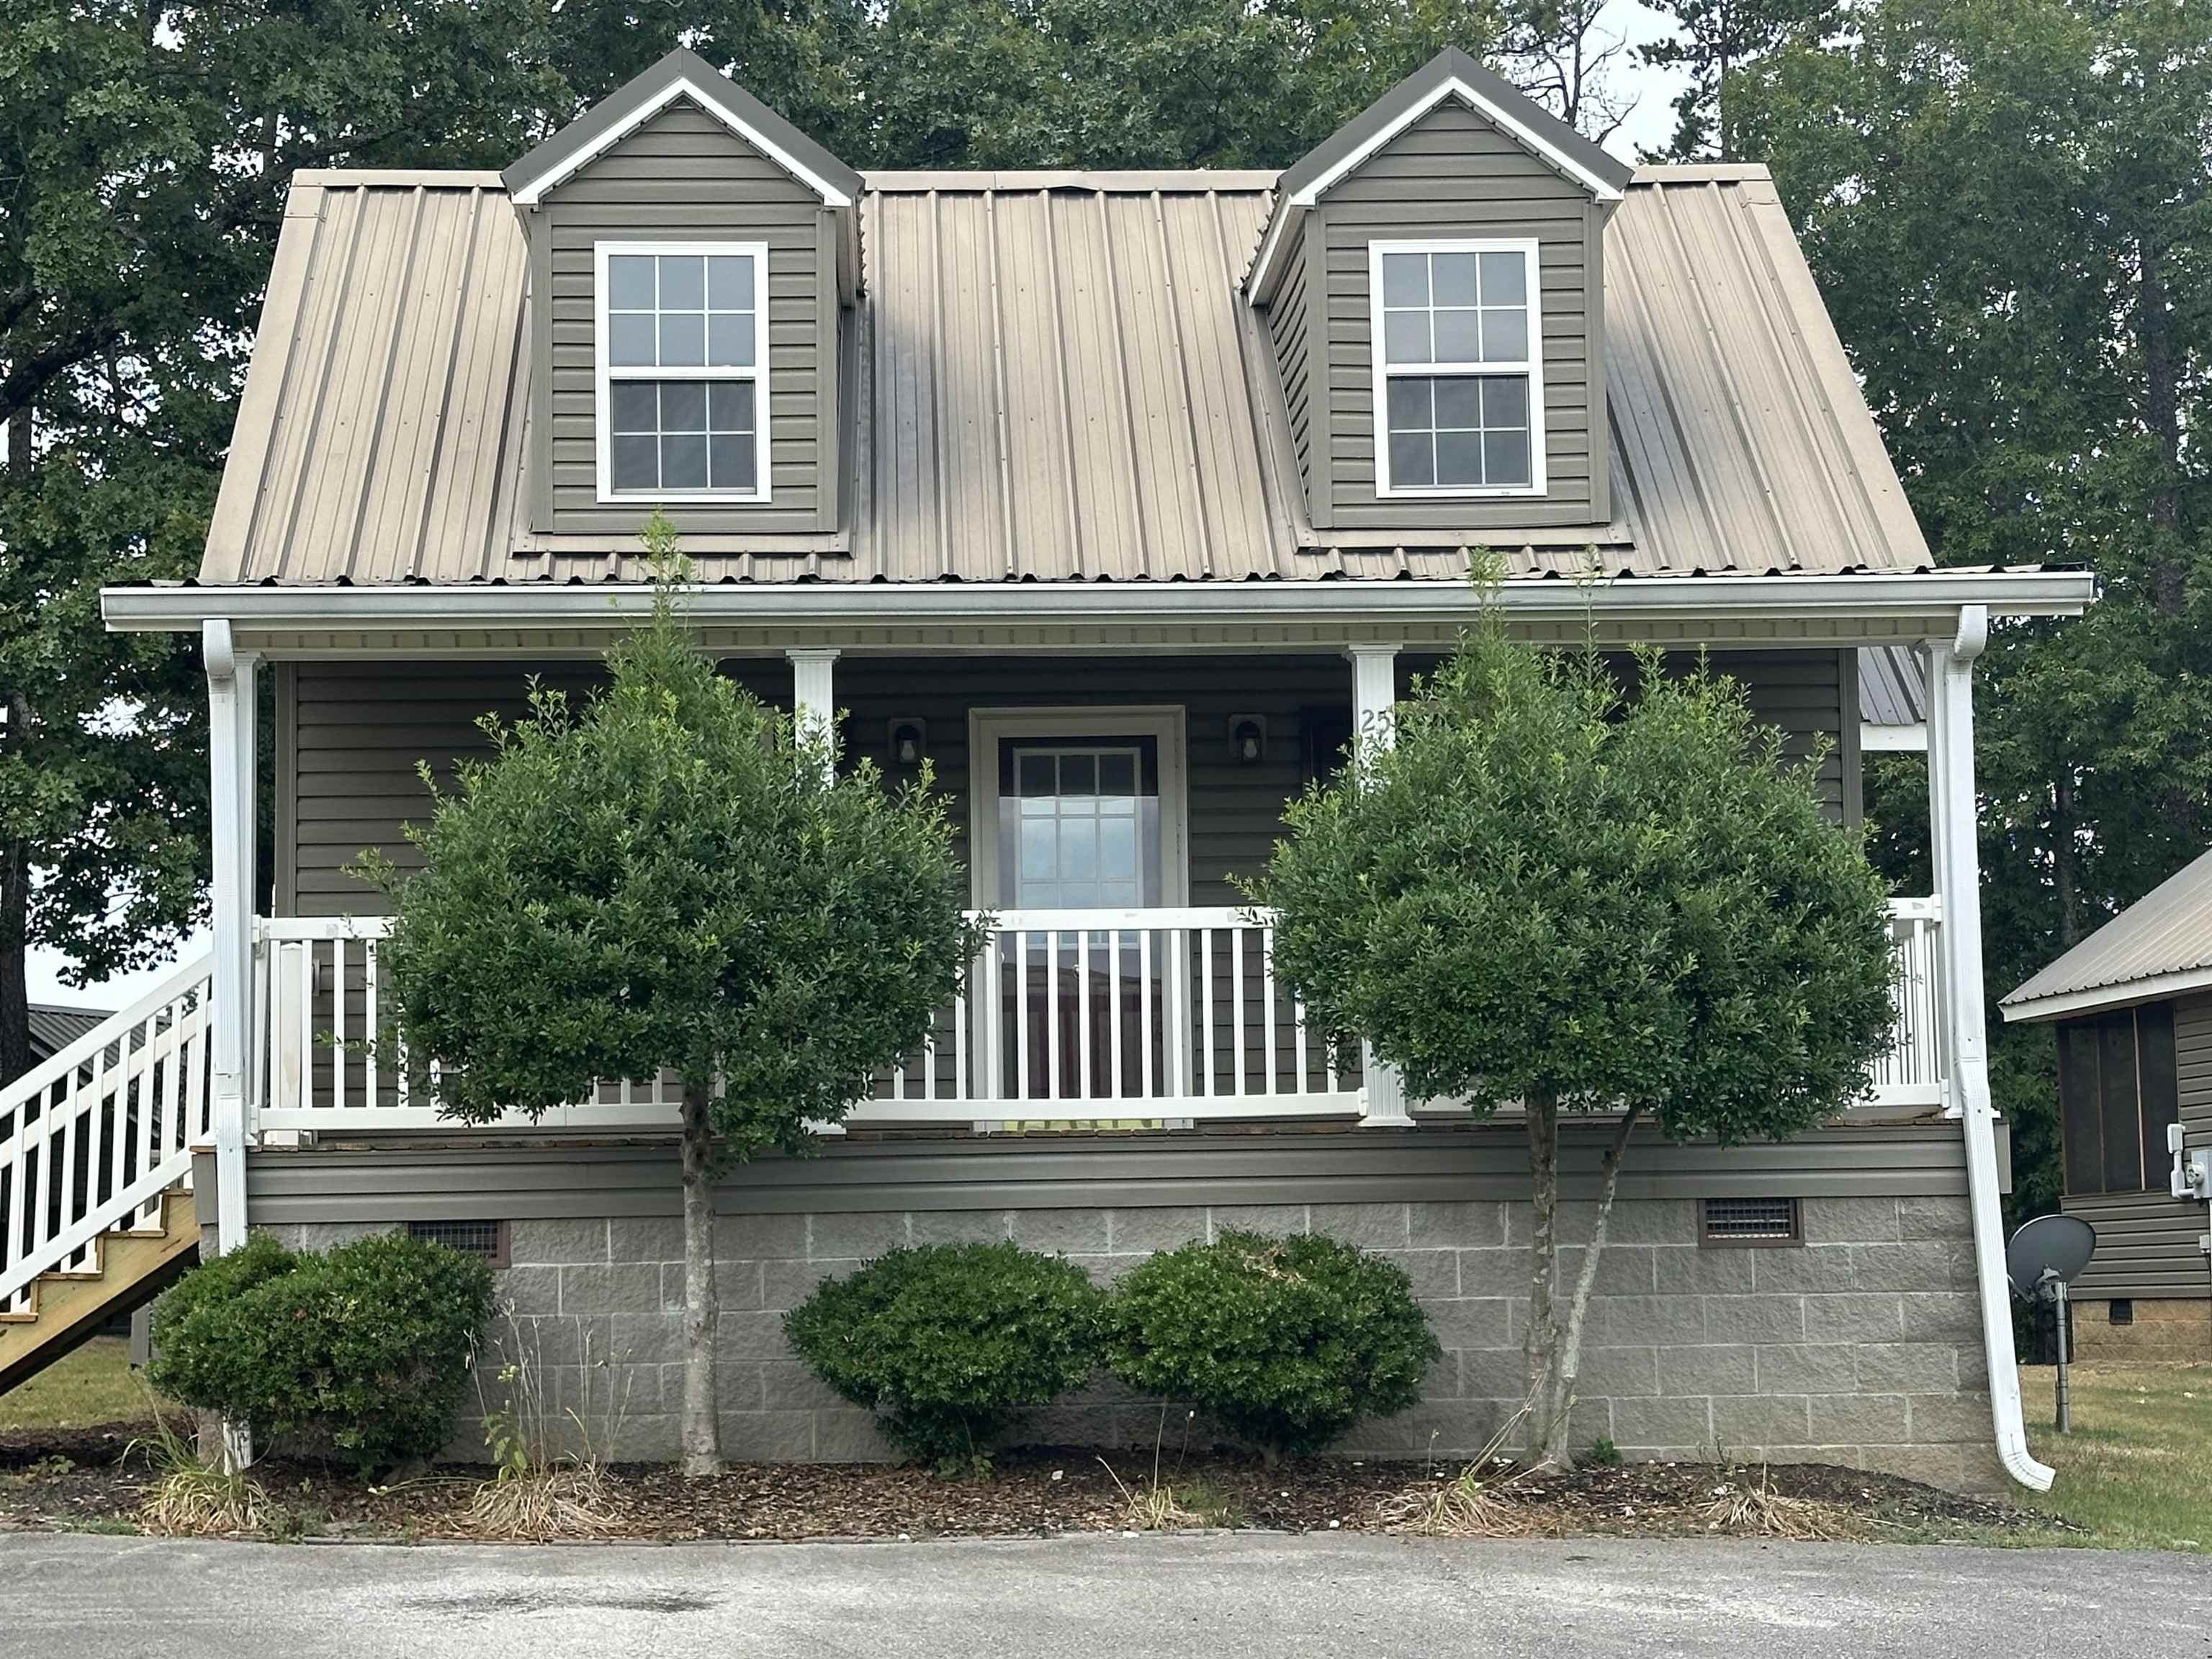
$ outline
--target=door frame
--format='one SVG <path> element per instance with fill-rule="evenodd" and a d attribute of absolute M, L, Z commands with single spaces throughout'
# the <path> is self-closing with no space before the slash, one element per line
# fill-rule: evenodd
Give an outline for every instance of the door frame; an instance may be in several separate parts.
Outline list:
<path fill-rule="evenodd" d="M 1137 736 L 1152 738 L 1157 747 L 1160 801 L 1161 903 L 1164 908 L 1182 908 L 1189 904 L 1187 742 L 1188 715 L 1182 704 L 971 708 L 969 717 L 970 899 L 975 909 L 998 910 L 1000 886 L 1000 744 L 1008 739 Z"/>

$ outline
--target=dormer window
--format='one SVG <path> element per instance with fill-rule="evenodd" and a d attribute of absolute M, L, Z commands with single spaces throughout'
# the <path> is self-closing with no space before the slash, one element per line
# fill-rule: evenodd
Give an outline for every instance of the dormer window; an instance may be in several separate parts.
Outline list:
<path fill-rule="evenodd" d="M 1382 497 L 1468 497 L 1542 494 L 1545 489 L 1538 252 L 1535 240 L 1374 241 L 1369 246 L 1374 363 L 1377 489 Z"/>
<path fill-rule="evenodd" d="M 767 501 L 769 404 L 763 321 L 767 313 L 767 248 L 764 243 L 635 244 L 596 244 L 599 495 L 602 501 L 631 499 L 656 502 Z"/>

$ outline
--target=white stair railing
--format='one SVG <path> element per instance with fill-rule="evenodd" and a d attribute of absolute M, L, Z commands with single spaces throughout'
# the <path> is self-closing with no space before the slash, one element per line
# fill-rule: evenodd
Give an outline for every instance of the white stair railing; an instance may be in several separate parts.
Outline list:
<path fill-rule="evenodd" d="M 178 968 L 153 990 L 0 1090 L 0 1312 L 21 1311 L 27 1306 L 29 1285 L 45 1272 L 91 1269 L 93 1241 L 104 1231 L 160 1225 L 162 1195 L 189 1176 L 192 1146 L 208 1138 L 211 954 Z"/>

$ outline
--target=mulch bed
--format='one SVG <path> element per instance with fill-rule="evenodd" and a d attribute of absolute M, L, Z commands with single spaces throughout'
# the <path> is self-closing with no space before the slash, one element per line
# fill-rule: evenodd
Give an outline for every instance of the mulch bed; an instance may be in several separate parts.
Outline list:
<path fill-rule="evenodd" d="M 1147 1449 L 1109 1455 L 1113 1471 L 1091 1449 L 1006 1452 L 988 1480 L 944 1480 L 919 1469 L 871 1465 L 738 1465 L 715 1480 L 686 1481 L 665 1466 L 624 1466 L 608 1473 L 613 1517 L 600 1536 L 646 1540 L 867 1539 L 1043 1535 L 1130 1529 L 1130 1496 L 1150 1486 L 1154 1459 Z M 1820 1506 L 1824 1537 L 1937 1537 L 1951 1532 L 2023 1534 L 2063 1528 L 2050 1516 L 1870 1472 L 1817 1465 L 1759 1467 L 1638 1463 L 1522 1477 L 1509 1491 L 1515 1536 L 1700 1536 L 1710 1531 L 1717 1492 L 1754 1486 Z M 1212 1453 L 1165 1461 L 1159 1471 L 1196 1524 L 1294 1532 L 1391 1529 L 1383 1510 L 1457 1473 L 1417 1462 L 1304 1459 L 1269 1468 L 1252 1458 Z M 131 1528 L 150 1470 L 143 1455 L 124 1456 L 139 1431 L 121 1424 L 101 1429 L 10 1434 L 0 1446 L 0 1531 Z M 329 1466 L 270 1459 L 252 1472 L 272 1503 L 268 1535 L 417 1540 L 477 1538 L 465 1513 L 486 1472 L 451 1467 L 390 1489 L 373 1488 Z"/>

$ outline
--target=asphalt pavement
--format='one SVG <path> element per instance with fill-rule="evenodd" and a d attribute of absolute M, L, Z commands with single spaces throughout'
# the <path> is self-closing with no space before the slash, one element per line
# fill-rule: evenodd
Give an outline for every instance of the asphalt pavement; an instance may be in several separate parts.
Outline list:
<path fill-rule="evenodd" d="M 268 1546 L 76 1535 L 0 1537 L 0 1655 L 65 1659 L 490 1659 L 771 1655 L 1079 1659 L 1118 1656 L 1452 1659 L 1683 1655 L 1799 1659 L 2058 1655 L 2069 1659 L 2212 1659 L 2212 1559 L 2084 1551 L 1627 1540 L 1469 1541 L 1353 1536 L 1163 1536 L 891 1544 L 490 1547 Z"/>

